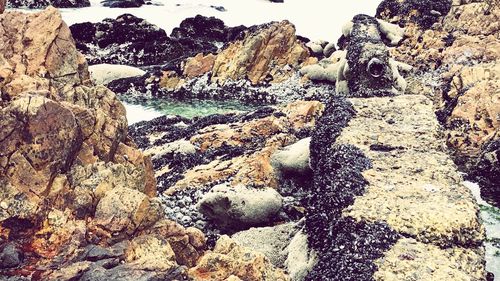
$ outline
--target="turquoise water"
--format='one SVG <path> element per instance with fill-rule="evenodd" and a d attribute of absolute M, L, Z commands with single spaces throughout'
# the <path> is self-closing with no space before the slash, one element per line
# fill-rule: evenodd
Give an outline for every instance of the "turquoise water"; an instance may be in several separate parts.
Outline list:
<path fill-rule="evenodd" d="M 243 104 L 237 101 L 224 101 L 204 100 L 194 99 L 183 101 L 168 99 L 149 99 L 138 102 L 139 101 L 123 101 L 127 111 L 127 118 L 129 122 L 129 125 L 140 121 L 150 120 L 163 115 L 179 115 L 188 118 L 192 118 L 198 116 L 206 116 L 219 113 L 238 112 L 253 110 L 255 107 Z"/>

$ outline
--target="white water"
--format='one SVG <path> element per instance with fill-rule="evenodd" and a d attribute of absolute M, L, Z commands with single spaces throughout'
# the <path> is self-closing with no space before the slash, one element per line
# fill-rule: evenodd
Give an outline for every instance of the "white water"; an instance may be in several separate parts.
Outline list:
<path fill-rule="evenodd" d="M 490 205 L 480 197 L 480 190 L 479 186 L 475 183 L 465 181 L 464 184 L 466 186 L 470 189 L 480 207 L 481 211 L 481 218 L 485 227 L 487 239 L 485 243 L 486 253 L 486 261 L 487 259 L 486 267 L 487 271 L 492 272 L 495 276 L 495 280 L 500 280 L 500 245 L 494 245 L 491 239 L 500 239 L 500 209 Z"/>
<path fill-rule="evenodd" d="M 91 0 L 91 7 L 76 9 L 60 9 L 64 19 L 69 25 L 86 21 L 97 22 L 107 18 L 114 18 L 125 13 L 129 13 L 144 19 L 162 28 L 169 34 L 173 28 L 179 26 L 180 22 L 188 17 L 192 17 L 198 14 L 220 18 L 229 26 L 243 25 L 247 26 L 264 23 L 275 20 L 288 20 L 295 24 L 297 29 L 297 34 L 313 39 L 322 39 L 336 42 L 340 35 L 342 25 L 355 15 L 361 13 L 374 15 L 379 1 L 369 0 L 344 0 L 340 1 L 326 0 L 285 0 L 285 3 L 273 3 L 267 0 L 152 0 L 160 6 L 146 5 L 139 8 L 110 8 L 102 7 L 99 0 Z M 222 6 L 228 11 L 220 12 L 209 6 Z"/>

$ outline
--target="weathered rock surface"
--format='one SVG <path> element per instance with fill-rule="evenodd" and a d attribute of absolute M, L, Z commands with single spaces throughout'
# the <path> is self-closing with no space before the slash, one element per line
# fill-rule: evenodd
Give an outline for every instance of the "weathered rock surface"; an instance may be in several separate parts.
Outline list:
<path fill-rule="evenodd" d="M 53 6 L 59 8 L 75 8 L 90 7 L 90 0 L 9 0 L 5 2 L 7 2 L 7 6 L 11 8 L 20 8 L 39 9 L 43 9 L 49 6 Z"/>
<path fill-rule="evenodd" d="M 112 91 L 102 86 L 96 86 L 91 82 L 85 59 L 77 52 L 70 30 L 54 7 L 38 13 L 8 12 L 0 15 L 2 44 L 0 48 L 0 190 L 0 243 L 1 279 L 13 276 L 35 277 L 42 280 L 128 280 L 171 279 L 186 276 L 182 265 L 193 266 L 205 249 L 205 238 L 199 230 L 185 228 L 171 221 L 164 220 L 160 203 L 156 197 L 156 184 L 150 159 L 140 152 L 128 137 L 125 110 Z"/>
<path fill-rule="evenodd" d="M 433 103 L 421 94 L 394 97 L 350 99 L 354 112 L 338 121 L 336 116 L 327 117 L 333 112 L 332 107 L 338 109 L 342 103 L 335 99 L 332 105 L 328 105 L 313 134 L 311 142 L 311 164 L 315 174 L 313 196 L 308 206 L 314 207 L 306 217 L 306 227 L 310 244 L 318 253 L 318 262 L 305 280 L 314 280 L 321 276 L 337 276 L 353 278 L 383 280 L 396 280 L 410 276 L 420 279 L 438 280 L 446 275 L 465 280 L 481 280 L 485 277 L 483 245 L 484 231 L 478 216 L 478 206 L 463 181 L 451 159 L 445 152 L 445 142 L 440 136 L 438 123 L 433 113 Z M 436 271 L 423 271 L 422 260 L 429 262 Z M 325 239 L 332 242 L 324 246 Z M 402 270 L 394 263 L 401 264 Z"/>
<path fill-rule="evenodd" d="M 236 233 L 230 237 L 235 241 L 238 245 L 249 248 L 254 251 L 264 254 L 275 267 L 283 268 L 286 260 L 289 255 L 287 247 L 288 247 L 292 238 L 298 230 L 296 223 L 285 223 L 287 224 L 282 224 L 272 227 L 263 227 L 251 228 L 247 230 Z"/>
<path fill-rule="evenodd" d="M 290 280 L 283 270 L 275 268 L 267 258 L 262 254 L 240 246 L 227 236 L 222 236 L 218 241 L 213 251 L 208 251 L 200 260 L 196 267 L 189 270 L 189 276 L 195 280 L 265 280 L 273 281 L 276 280 Z"/>
<path fill-rule="evenodd" d="M 500 102 L 498 98 L 500 92 L 498 60 L 500 56 L 499 49 L 500 44 L 498 20 L 500 16 L 500 7 L 492 1 L 453 1 L 432 1 L 427 4 L 419 4 L 404 0 L 402 4 L 395 4 L 391 1 L 384 1 L 379 9 L 378 15 L 383 19 L 406 26 L 405 39 L 392 53 L 398 60 L 409 63 L 422 70 L 422 74 L 417 74 L 408 85 L 411 93 L 425 92 L 434 100 L 440 122 L 447 128 L 448 145 L 453 149 L 456 161 L 465 171 L 477 175 L 481 174 L 478 158 L 488 143 L 498 139 Z M 416 5 L 418 13 L 407 8 L 412 5 Z M 495 197 L 490 197 L 490 202 L 499 204 Z M 496 188 L 490 184 L 482 185 L 487 189 Z M 484 175 L 490 174 L 485 170 Z"/>
<path fill-rule="evenodd" d="M 347 95 L 361 97 L 394 95 L 404 93 L 406 89 L 406 82 L 399 72 L 410 70 L 410 66 L 398 62 L 391 58 L 386 44 L 395 47 L 403 38 L 404 30 L 398 26 L 366 15 L 357 15 L 343 27 L 342 46 L 343 51 L 337 52 L 315 64 L 307 65 L 301 68 L 301 73 L 311 80 L 320 81 L 327 81 L 335 83 L 337 93 Z"/>
<path fill-rule="evenodd" d="M 215 185 L 226 184 L 232 188 L 242 185 L 250 194 L 263 188 L 279 188 L 279 178 L 271 164 L 271 156 L 276 150 L 308 136 L 323 108 L 322 104 L 316 101 L 293 103 L 281 108 L 264 107 L 249 113 L 217 115 L 191 120 L 179 117 L 164 117 L 133 125 L 130 130 L 133 137 L 142 149 L 152 157 L 160 192 L 163 192 L 162 200 L 166 206 L 165 210 L 167 217 L 176 221 L 186 227 L 191 226 L 201 227 L 210 238 L 221 228 L 212 224 L 212 220 L 201 214 L 196 206 Z M 289 193 L 283 200 L 283 209 L 278 213 L 274 210 L 272 215 L 261 222 L 265 225 L 290 219 L 289 215 L 298 216 L 300 208 L 295 208 L 295 202 Z M 228 218 L 227 210 L 233 207 L 230 203 L 217 209 L 224 212 L 217 215 L 216 219 L 223 218 L 232 222 L 236 219 L 241 221 L 241 214 Z M 237 225 L 238 229 L 249 227 L 249 221 Z M 217 206 L 224 202 L 218 200 Z M 235 206 L 241 205 L 235 201 Z M 250 225 L 256 225 L 253 220 Z M 223 195 L 216 198 L 223 199 Z M 215 206 L 211 204 L 212 211 Z"/>
<path fill-rule="evenodd" d="M 277 82 L 285 80 L 290 74 L 290 67 L 295 68 L 304 61 L 310 55 L 307 49 L 296 37 L 295 32 L 295 28 L 289 21 L 284 21 L 279 23 L 272 23 L 251 34 L 246 35 L 245 39 L 232 43 L 216 57 L 212 73 L 212 81 L 223 84 L 228 80 L 239 80 L 245 78 L 249 79 L 253 84 L 257 84 L 266 80 Z"/>

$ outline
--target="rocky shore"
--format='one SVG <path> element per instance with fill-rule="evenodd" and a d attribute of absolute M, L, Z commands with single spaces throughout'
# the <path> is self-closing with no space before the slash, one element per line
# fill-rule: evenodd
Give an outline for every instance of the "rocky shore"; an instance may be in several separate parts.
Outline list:
<path fill-rule="evenodd" d="M 499 207 L 500 190 L 499 87 L 500 7 L 488 1 L 383 0 L 374 16 L 357 15 L 341 29 L 343 34 L 336 44 L 299 37 L 292 22 L 283 21 L 248 27 L 229 27 L 219 19 L 200 16 L 185 19 L 171 34 L 129 13 L 97 23 L 66 25 L 55 7 L 32 13 L 0 10 L 0 207 L 0 275 L 2 280 L 451 280 L 495 280 L 487 268 L 485 256 L 485 231 L 477 202 L 463 182 L 466 178 L 480 183 L 482 197 Z M 169 115 L 128 126 L 123 101 L 132 97 L 149 98 L 236 100 L 254 105 L 256 109 L 191 118 Z"/>

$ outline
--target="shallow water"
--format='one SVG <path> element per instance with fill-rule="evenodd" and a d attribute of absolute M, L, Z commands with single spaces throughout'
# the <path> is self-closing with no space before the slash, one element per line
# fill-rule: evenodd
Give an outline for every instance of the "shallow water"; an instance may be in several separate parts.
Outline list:
<path fill-rule="evenodd" d="M 486 253 L 486 261 L 487 259 L 486 268 L 487 270 L 495 275 L 495 280 L 500 280 L 500 209 L 493 206 L 489 204 L 480 197 L 480 191 L 479 187 L 476 183 L 468 182 L 463 182 L 471 191 L 475 197 L 480 207 L 482 220 L 485 227 L 486 233 L 487 238 L 485 243 Z"/>
<path fill-rule="evenodd" d="M 140 106 L 136 100 L 135 102 L 127 101 L 123 102 L 127 111 L 127 119 L 130 125 L 142 121 L 150 120 L 163 115 L 179 115 L 188 118 L 192 118 L 196 116 L 206 116 L 219 113 L 223 113 L 243 111 L 247 111 L 252 109 L 255 107 L 248 106 L 235 101 L 225 101 L 203 100 L 194 99 L 182 101 L 167 99 L 146 99 L 148 100 L 141 101 Z"/>

